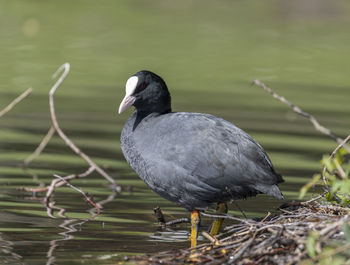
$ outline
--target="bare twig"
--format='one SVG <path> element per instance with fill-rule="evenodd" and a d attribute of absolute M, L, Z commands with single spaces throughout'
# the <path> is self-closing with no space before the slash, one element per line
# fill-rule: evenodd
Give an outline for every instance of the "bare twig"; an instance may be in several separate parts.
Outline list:
<path fill-rule="evenodd" d="M 96 206 L 97 204 L 98 208 L 103 209 L 103 205 L 113 200 L 114 200 L 114 199 L 118 194 L 117 192 L 113 191 L 107 198 L 98 202 L 96 202 Z M 96 211 L 95 213 L 96 208 L 94 207 L 90 209 L 89 212 L 92 215 L 96 215 Z"/>
<path fill-rule="evenodd" d="M 204 231 L 203 230 L 202 235 L 212 243 L 213 243 L 213 244 L 217 242 L 217 240 L 212 236 L 208 233 Z"/>
<path fill-rule="evenodd" d="M 0 111 L 0 117 L 1 117 L 9 111 L 17 104 L 32 92 L 32 88 L 28 88 L 28 89 L 21 94 L 21 95 L 16 98 L 6 107 L 4 109 Z"/>
<path fill-rule="evenodd" d="M 29 192 L 38 193 L 47 191 L 49 188 L 49 186 L 43 187 L 40 186 L 35 188 L 26 187 L 22 187 L 19 189 L 25 191 Z"/>
<path fill-rule="evenodd" d="M 311 204 L 311 203 L 320 199 L 324 197 L 327 193 L 328 192 L 325 192 L 309 200 L 304 202 L 300 202 L 302 206 L 303 205 L 306 205 Z"/>
<path fill-rule="evenodd" d="M 210 214 L 203 212 L 201 212 L 201 215 L 208 217 L 214 218 L 218 218 L 229 219 L 237 221 L 244 223 L 250 223 L 250 220 L 247 220 L 239 218 L 226 214 L 219 215 L 217 214 Z"/>
<path fill-rule="evenodd" d="M 46 146 L 54 134 L 55 133 L 55 129 L 54 126 L 51 126 L 47 134 L 43 139 L 39 145 L 33 153 L 24 160 L 24 165 L 26 166 L 39 155 Z"/>
<path fill-rule="evenodd" d="M 304 111 L 300 108 L 289 101 L 285 98 L 281 96 L 276 93 L 270 88 L 263 83 L 256 79 L 254 79 L 252 83 L 260 87 L 261 87 L 275 98 L 279 100 L 281 102 L 289 106 L 293 111 L 302 116 L 308 119 L 313 125 L 316 130 L 330 137 L 334 140 L 340 145 L 343 141 L 344 140 L 335 134 L 329 129 L 323 126 L 318 122 L 314 116 Z M 344 148 L 349 152 L 350 152 L 350 147 L 344 144 Z"/>
<path fill-rule="evenodd" d="M 53 125 L 59 135 L 64 141 L 75 153 L 81 157 L 107 180 L 112 184 L 115 185 L 116 189 L 120 189 L 120 187 L 111 176 L 110 176 L 94 162 L 90 159 L 90 157 L 80 150 L 65 134 L 61 129 L 58 124 L 55 112 L 54 103 L 54 94 L 56 90 L 60 85 L 69 73 L 70 65 L 69 63 L 65 63 L 60 67 L 59 68 L 53 76 L 53 78 L 55 78 L 63 71 L 62 75 L 61 75 L 57 81 L 51 89 L 49 94 L 49 98 L 51 118 L 53 123 Z"/>
<path fill-rule="evenodd" d="M 228 264 L 233 264 L 237 261 L 236 260 L 240 258 L 244 253 L 251 245 L 254 241 L 255 238 L 257 234 L 258 233 L 254 233 L 253 237 L 246 242 L 239 250 L 234 256 L 231 256 L 229 261 Z"/>
<path fill-rule="evenodd" d="M 269 211 L 266 216 L 259 222 L 264 223 L 262 222 L 267 221 L 265 220 L 271 216 L 271 214 Z"/>
<path fill-rule="evenodd" d="M 47 191 L 44 202 L 47 206 L 49 201 L 52 194 L 54 190 L 54 188 L 62 186 L 66 183 L 66 181 L 73 179 L 82 178 L 87 176 L 93 172 L 94 170 L 94 168 L 93 167 L 89 167 L 86 171 L 80 174 L 72 174 L 67 176 L 62 179 L 53 179 L 50 185 L 50 186 L 47 187 Z"/>
<path fill-rule="evenodd" d="M 65 63 L 59 67 L 57 71 L 54 73 L 53 78 L 59 78 L 57 80 L 50 90 L 49 95 L 50 112 L 51 116 L 52 124 L 48 132 L 34 152 L 25 160 L 23 169 L 26 170 L 26 166 L 42 152 L 56 131 L 62 139 L 73 151 L 87 162 L 90 166 L 86 171 L 80 174 L 72 174 L 63 178 L 57 175 L 54 176 L 58 179 L 53 179 L 50 185 L 46 187 L 30 188 L 23 188 L 24 190 L 34 192 L 42 192 L 46 191 L 44 202 L 47 208 L 47 214 L 54 219 L 53 210 L 56 209 L 60 210 L 59 215 L 64 214 L 64 209 L 55 206 L 55 202 L 50 202 L 50 199 L 55 188 L 59 187 L 65 184 L 73 188 L 82 193 L 90 204 L 94 206 L 94 209 L 97 209 L 97 216 L 100 212 L 100 205 L 93 202 L 91 198 L 82 191 L 76 188 L 69 183 L 68 180 L 85 177 L 92 173 L 95 170 L 111 183 L 115 192 L 120 192 L 121 188 L 111 176 L 110 176 L 101 168 L 87 155 L 78 148 L 66 135 L 59 126 L 55 112 L 54 101 L 54 95 L 57 89 L 62 83 L 69 73 L 70 67 L 70 63 Z M 29 89 L 19 97 L 4 110 L 2 114 L 9 110 L 24 97 L 32 91 Z M 93 210 L 90 211 L 92 214 Z"/>
<path fill-rule="evenodd" d="M 114 185 L 116 191 L 120 192 L 120 186 L 116 184 L 115 180 L 111 177 L 95 163 L 72 142 L 65 134 L 61 129 L 58 124 L 55 112 L 54 103 L 54 94 L 56 90 L 61 84 L 69 73 L 70 66 L 69 63 L 65 63 L 60 67 L 53 76 L 55 79 L 63 70 L 63 73 L 56 82 L 51 89 L 49 94 L 50 108 L 50 112 L 53 125 L 50 128 L 47 134 L 43 139 L 37 148 L 24 162 L 24 166 L 26 166 L 41 153 L 56 131 L 63 140 L 72 150 L 86 161 L 87 161 L 90 166 L 88 170 L 81 174 L 73 174 L 66 177 L 65 176 L 65 180 L 84 177 L 91 173 L 95 170 L 98 172 L 110 182 Z M 24 190 L 34 192 L 42 192 L 47 191 L 46 195 L 45 200 L 49 200 L 54 188 L 64 185 L 63 181 L 56 179 L 52 181 L 51 185 L 47 187 L 29 188 L 23 188 Z"/>
<path fill-rule="evenodd" d="M 92 217 L 94 217 L 98 216 L 100 213 L 100 209 L 92 199 L 91 196 L 89 196 L 84 192 L 80 189 L 74 186 L 67 181 L 67 180 L 60 176 L 56 174 L 54 174 L 55 177 L 60 179 L 60 180 L 64 181 L 66 185 L 81 193 L 86 199 L 90 204 L 96 208 L 97 212 L 95 216 Z"/>

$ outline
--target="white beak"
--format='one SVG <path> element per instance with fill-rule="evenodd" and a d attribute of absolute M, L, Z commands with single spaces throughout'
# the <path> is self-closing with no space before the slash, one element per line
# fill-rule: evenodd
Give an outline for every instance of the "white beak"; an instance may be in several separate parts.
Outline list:
<path fill-rule="evenodd" d="M 137 76 L 133 76 L 129 78 L 126 83 L 126 94 L 119 107 L 118 113 L 120 114 L 133 105 L 136 99 L 132 94 L 134 93 L 138 83 L 138 78 Z"/>
<path fill-rule="evenodd" d="M 126 95 L 122 101 L 119 107 L 118 114 L 121 114 L 123 112 L 131 106 L 132 106 L 136 99 L 136 98 L 130 95 L 131 96 L 127 95 Z"/>

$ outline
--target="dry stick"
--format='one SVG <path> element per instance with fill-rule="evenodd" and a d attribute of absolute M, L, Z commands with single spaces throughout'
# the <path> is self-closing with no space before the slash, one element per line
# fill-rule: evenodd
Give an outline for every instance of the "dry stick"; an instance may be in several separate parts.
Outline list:
<path fill-rule="evenodd" d="M 24 166 L 26 166 L 39 155 L 46 146 L 54 134 L 55 133 L 55 129 L 53 125 L 52 125 L 49 130 L 48 132 L 39 145 L 33 153 L 24 160 Z"/>
<path fill-rule="evenodd" d="M 231 256 L 228 263 L 226 264 L 234 264 L 237 259 L 239 259 L 250 246 L 254 241 L 257 234 L 256 232 L 255 232 L 252 238 L 242 246 L 240 250 L 233 256 Z"/>
<path fill-rule="evenodd" d="M 229 219 L 241 222 L 242 223 L 249 224 L 252 223 L 248 220 L 243 219 L 239 218 L 229 215 L 221 214 L 223 215 L 214 214 L 210 214 L 202 212 L 201 211 L 201 215 L 208 217 L 214 218 L 218 218 Z"/>
<path fill-rule="evenodd" d="M 19 189 L 29 192 L 38 193 L 47 191 L 49 188 L 49 186 L 45 186 L 47 187 L 38 187 L 34 188 L 22 187 Z"/>
<path fill-rule="evenodd" d="M 49 198 L 54 190 L 54 188 L 57 188 L 62 186 L 66 183 L 65 182 L 60 180 L 61 179 L 53 179 L 50 185 L 45 187 L 30 188 L 24 187 L 23 189 L 24 191 L 33 192 L 35 193 L 48 191 L 47 195 L 46 193 L 46 198 Z M 85 177 L 92 173 L 95 169 L 93 166 L 90 166 L 85 172 L 78 174 L 72 174 L 65 177 L 63 178 L 66 180 L 76 179 Z"/>
<path fill-rule="evenodd" d="M 47 187 L 47 191 L 44 202 L 48 207 L 48 203 L 52 194 L 54 190 L 54 188 L 62 186 L 69 180 L 74 179 L 81 178 L 85 177 L 90 174 L 94 171 L 94 167 L 92 166 L 91 166 L 84 172 L 80 174 L 72 174 L 65 177 L 61 179 L 53 179 L 50 185 L 50 186 Z"/>
<path fill-rule="evenodd" d="M 266 221 L 267 218 L 271 216 L 271 214 L 269 211 L 266 216 L 259 222 L 264 223 L 262 222 Z"/>
<path fill-rule="evenodd" d="M 203 230 L 202 235 L 212 243 L 213 243 L 213 244 L 217 242 L 217 239 L 216 239 L 208 233 L 204 231 Z"/>
<path fill-rule="evenodd" d="M 65 67 L 65 71 L 58 81 L 55 84 L 50 91 L 50 111 L 53 124 L 50 128 L 47 134 L 43 139 L 37 148 L 24 162 L 24 166 L 26 166 L 40 154 L 52 137 L 56 130 L 56 128 L 59 128 L 55 114 L 55 110 L 51 107 L 51 97 L 52 99 L 52 107 L 53 107 L 53 95 L 58 86 L 61 84 L 69 72 L 70 64 L 66 63 L 59 68 L 54 75 L 55 78 L 61 70 Z M 24 190 L 32 192 L 41 192 L 48 191 L 44 200 L 48 201 L 55 187 L 59 187 L 65 184 L 62 180 L 54 179 L 51 184 L 47 187 L 31 188 L 24 188 Z M 73 174 L 65 177 L 65 180 L 76 178 L 85 177 L 93 171 L 99 167 L 93 163 L 89 169 L 85 172 L 80 174 Z M 89 158 L 89 157 L 82 152 L 73 144 L 64 133 L 60 130 L 62 132 L 63 136 L 60 134 L 61 137 L 74 151 L 79 150 L 80 153 L 79 155 L 83 158 L 85 158 L 81 156 L 84 155 Z M 101 169 L 100 170 L 106 174 L 108 180 L 110 181 L 110 179 L 115 182 L 112 184 L 116 185 L 115 181 L 106 173 Z M 66 142 L 66 138 L 73 146 L 77 149 L 73 149 L 72 146 Z M 49 207 L 49 204 L 46 202 L 45 204 Z"/>
<path fill-rule="evenodd" d="M 0 112 L 0 117 L 1 117 L 9 111 L 18 103 L 22 100 L 32 92 L 32 88 L 29 88 L 25 91 L 21 94 L 21 95 L 16 98 L 6 107 L 1 111 Z"/>
<path fill-rule="evenodd" d="M 80 189 L 74 186 L 67 181 L 62 177 L 56 174 L 54 174 L 55 177 L 60 179 L 65 182 L 66 185 L 74 189 L 82 194 L 90 204 L 96 208 L 97 212 L 95 216 L 92 217 L 95 217 L 100 214 L 100 209 L 94 202 L 90 196 L 89 196 L 84 192 Z"/>
<path fill-rule="evenodd" d="M 326 192 L 322 193 L 321 195 L 319 195 L 316 197 L 304 202 L 300 202 L 302 206 L 303 205 L 305 206 L 307 205 L 324 197 L 327 193 L 328 192 Z"/>
<path fill-rule="evenodd" d="M 117 194 L 118 193 L 114 192 L 108 196 L 107 199 L 102 200 L 98 202 L 96 202 L 96 205 L 101 209 L 103 209 L 103 205 L 107 203 L 112 201 L 117 195 Z M 89 213 L 94 216 L 95 215 L 97 214 L 93 211 L 97 208 L 94 207 L 89 210 Z"/>
<path fill-rule="evenodd" d="M 54 103 L 54 94 L 56 90 L 60 85 L 69 73 L 70 65 L 69 63 L 66 63 L 61 66 L 60 66 L 56 72 L 53 76 L 53 78 L 55 78 L 64 70 L 63 74 L 60 77 L 51 89 L 49 94 L 49 98 L 51 118 L 54 126 L 56 130 L 59 135 L 64 141 L 75 153 L 81 157 L 91 166 L 113 185 L 115 185 L 116 189 L 119 190 L 120 186 L 116 183 L 114 179 L 111 177 L 95 163 L 72 142 L 65 134 L 60 128 L 58 124 L 55 112 Z"/>
<path fill-rule="evenodd" d="M 256 79 L 254 79 L 252 83 L 260 87 L 261 87 L 275 98 L 279 100 L 281 102 L 289 106 L 293 111 L 302 116 L 308 119 L 313 125 L 316 130 L 330 137 L 334 140 L 339 144 L 343 143 L 343 139 L 334 134 L 332 131 L 325 127 L 320 124 L 314 117 L 314 116 L 306 112 L 305 112 L 297 106 L 292 103 L 285 98 L 272 91 L 272 89 L 268 87 L 263 83 Z M 350 153 L 350 147 L 344 144 L 344 148 Z"/>

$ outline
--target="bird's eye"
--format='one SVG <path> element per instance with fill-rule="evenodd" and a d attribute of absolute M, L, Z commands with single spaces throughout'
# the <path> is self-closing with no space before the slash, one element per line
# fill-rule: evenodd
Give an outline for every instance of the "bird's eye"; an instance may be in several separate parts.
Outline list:
<path fill-rule="evenodd" d="M 142 90 L 146 88 L 146 83 L 142 83 L 140 86 L 141 91 Z"/>

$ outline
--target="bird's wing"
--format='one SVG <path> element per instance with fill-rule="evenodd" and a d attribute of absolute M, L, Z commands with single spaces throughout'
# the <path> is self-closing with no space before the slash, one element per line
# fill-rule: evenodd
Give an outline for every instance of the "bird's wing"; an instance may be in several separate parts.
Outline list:
<path fill-rule="evenodd" d="M 172 165 L 173 170 L 176 175 L 182 174 L 186 175 L 186 180 L 190 182 L 192 177 L 195 181 L 199 181 L 217 189 L 222 189 L 228 186 L 249 186 L 259 182 L 266 184 L 276 184 L 277 182 L 273 173 L 273 168 L 269 159 L 261 146 L 254 141 L 249 135 L 231 123 L 215 116 L 205 114 L 185 113 L 173 113 L 157 125 L 157 132 L 142 143 L 144 149 L 147 149 L 148 158 L 158 163 L 158 167 L 167 166 Z"/>

